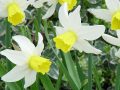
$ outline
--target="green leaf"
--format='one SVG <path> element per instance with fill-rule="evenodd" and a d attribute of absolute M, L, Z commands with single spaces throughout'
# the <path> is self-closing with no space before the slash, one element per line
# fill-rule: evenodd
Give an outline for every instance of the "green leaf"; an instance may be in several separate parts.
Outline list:
<path fill-rule="evenodd" d="M 88 56 L 88 90 L 92 90 L 92 55 L 90 53 Z"/>
<path fill-rule="evenodd" d="M 120 90 L 120 64 L 118 64 L 117 69 L 116 81 L 115 86 L 115 90 Z"/>
<path fill-rule="evenodd" d="M 50 79 L 46 74 L 44 75 L 39 74 L 39 77 L 45 89 L 46 90 L 55 90 L 55 89 Z"/>
<path fill-rule="evenodd" d="M 75 67 L 74 61 L 73 61 L 70 53 L 63 53 L 64 59 L 62 60 L 65 60 L 68 71 L 70 75 L 77 87 L 79 90 L 81 87 L 80 78 L 79 78 L 77 70 Z"/>

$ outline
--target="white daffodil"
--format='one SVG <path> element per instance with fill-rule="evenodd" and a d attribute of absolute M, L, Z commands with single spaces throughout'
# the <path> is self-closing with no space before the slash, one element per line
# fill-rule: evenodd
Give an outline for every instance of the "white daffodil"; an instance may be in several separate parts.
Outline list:
<path fill-rule="evenodd" d="M 116 33 L 117 31 L 117 37 L 114 37 L 107 34 L 103 34 L 102 36 L 105 41 L 113 45 L 120 47 L 120 31 L 117 30 Z M 120 50 L 119 48 L 118 52 L 115 53 L 116 56 L 120 58 Z"/>
<path fill-rule="evenodd" d="M 72 12 L 68 14 L 67 5 L 66 3 L 60 7 L 59 14 L 59 20 L 62 26 L 62 27 L 55 26 L 56 30 L 57 36 L 53 39 L 55 43 L 57 48 L 62 50 L 62 51 L 66 52 L 70 51 L 72 47 L 79 50 L 79 51 L 83 51 L 87 53 L 89 53 L 100 54 L 101 52 L 101 51 L 97 49 L 90 45 L 88 41 L 96 40 L 98 38 L 103 34 L 104 34 L 105 28 L 103 25 L 86 26 L 84 26 L 81 24 L 81 20 L 79 12 L 80 12 L 80 6 L 79 6 Z"/>
<path fill-rule="evenodd" d="M 28 7 L 29 3 L 29 0 L 0 0 L 0 17 L 3 18 L 8 17 L 8 21 L 13 25 L 17 25 L 21 23 L 25 20 L 25 15 L 24 10 Z"/>
<path fill-rule="evenodd" d="M 45 2 L 51 7 L 49 8 L 48 9 L 46 13 L 46 14 L 41 18 L 46 19 L 50 17 L 54 14 L 57 4 L 60 3 L 61 5 L 65 3 L 65 1 L 68 5 L 68 10 L 72 10 L 75 5 L 77 4 L 77 0 L 38 0 L 34 2 L 33 5 L 36 9 L 37 8 L 43 7 Z M 47 8 L 47 7 L 46 6 L 46 8 Z"/>
<path fill-rule="evenodd" d="M 107 8 L 108 9 L 88 9 L 88 11 L 96 16 L 97 18 L 105 20 L 107 22 L 111 22 L 111 29 L 114 30 L 120 29 L 120 1 L 118 0 L 105 0 Z"/>
<path fill-rule="evenodd" d="M 5 56 L 13 63 L 17 65 L 10 71 L 5 75 L 2 78 L 3 81 L 8 82 L 14 82 L 20 80 L 24 78 L 25 79 L 25 83 L 24 88 L 26 88 L 33 84 L 35 82 L 36 78 L 37 71 L 38 72 L 39 72 L 43 74 L 43 75 L 49 71 L 51 63 L 52 62 L 48 59 L 41 57 L 41 53 L 44 47 L 43 40 L 43 39 L 40 33 L 39 34 L 39 39 L 38 43 L 36 47 L 34 45 L 29 39 L 24 36 L 18 35 L 13 37 L 13 41 L 14 39 L 18 44 L 21 50 L 21 51 L 12 50 L 8 49 L 1 51 L 0 54 Z"/>

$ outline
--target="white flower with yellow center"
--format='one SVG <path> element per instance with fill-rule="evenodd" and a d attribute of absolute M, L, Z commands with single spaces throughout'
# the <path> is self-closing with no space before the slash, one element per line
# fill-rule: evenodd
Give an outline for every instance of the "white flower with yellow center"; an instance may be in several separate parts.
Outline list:
<path fill-rule="evenodd" d="M 108 9 L 88 9 L 88 11 L 96 16 L 97 18 L 105 20 L 107 22 L 111 22 L 111 29 L 114 30 L 120 29 L 120 1 L 118 0 L 105 0 L 107 8 Z"/>
<path fill-rule="evenodd" d="M 49 71 L 51 63 L 52 62 L 48 59 L 41 57 L 41 53 L 44 47 L 43 40 L 43 39 L 40 33 L 39 34 L 39 39 L 38 43 L 36 47 L 34 45 L 29 39 L 24 36 L 18 35 L 13 37 L 13 41 L 14 39 L 18 44 L 21 50 L 21 51 L 12 50 L 8 49 L 1 51 L 0 54 L 5 56 L 13 63 L 17 65 L 10 71 L 5 75 L 2 78 L 3 81 L 8 82 L 14 82 L 22 79 L 25 78 L 25 83 L 24 88 L 26 88 L 33 84 L 35 82 L 37 73 L 38 72 L 42 73 L 43 75 Z"/>
<path fill-rule="evenodd" d="M 29 3 L 29 1 L 27 0 L 0 0 L 0 17 L 3 18 L 8 17 L 8 21 L 13 25 L 17 25 L 21 23 L 25 20 L 25 15 L 24 10 L 28 7 Z"/>
<path fill-rule="evenodd" d="M 103 34 L 102 36 L 105 41 L 113 45 L 120 47 L 120 31 L 119 30 L 115 31 L 117 32 L 117 37 L 114 37 L 107 34 Z M 115 53 L 116 56 L 120 58 L 120 50 L 119 48 L 118 52 Z"/>
<path fill-rule="evenodd" d="M 49 18 L 50 17 L 54 14 L 57 4 L 60 3 L 61 5 L 65 3 L 67 3 L 68 7 L 68 10 L 72 10 L 77 3 L 77 0 L 38 0 L 34 2 L 33 5 L 35 8 L 39 8 L 44 6 L 44 3 L 47 2 L 47 4 L 51 7 L 49 8 L 48 9 L 46 13 L 43 17 L 43 19 Z"/>
<path fill-rule="evenodd" d="M 59 20 L 62 26 L 62 27 L 55 26 L 56 30 L 57 36 L 53 39 L 55 43 L 57 48 L 60 49 L 66 53 L 67 52 L 71 50 L 71 48 L 74 48 L 80 50 L 78 51 L 83 51 L 87 53 L 89 53 L 100 54 L 101 52 L 101 51 L 95 48 L 88 43 L 88 41 L 92 41 L 97 39 L 98 38 L 103 34 L 104 34 L 105 28 L 103 25 L 86 26 L 84 26 L 81 24 L 81 20 L 79 12 L 80 12 L 80 6 L 79 6 L 72 12 L 68 14 L 67 5 L 66 3 L 60 7 L 59 14 Z"/>

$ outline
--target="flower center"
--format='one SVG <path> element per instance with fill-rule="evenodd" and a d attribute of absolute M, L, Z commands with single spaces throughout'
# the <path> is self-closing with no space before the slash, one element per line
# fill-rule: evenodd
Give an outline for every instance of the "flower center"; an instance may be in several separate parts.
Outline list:
<path fill-rule="evenodd" d="M 30 56 L 29 63 L 29 67 L 37 72 L 41 72 L 43 74 L 47 73 L 48 72 L 49 72 L 51 64 L 51 61 L 48 59 L 38 56 L 32 56 L 31 58 Z"/>
<path fill-rule="evenodd" d="M 12 25 L 17 25 L 21 23 L 22 23 L 25 18 L 25 13 L 20 9 L 19 5 L 15 3 L 12 3 L 8 5 L 8 20 L 11 24 L 12 22 Z"/>
<path fill-rule="evenodd" d="M 111 29 L 114 30 L 120 29 L 120 11 L 119 11 L 114 14 L 113 15 L 111 25 Z"/>
<path fill-rule="evenodd" d="M 59 0 L 57 1 L 61 4 L 64 4 L 66 2 L 68 5 L 68 10 L 72 10 L 75 5 L 76 7 L 77 1 L 78 0 Z"/>
<path fill-rule="evenodd" d="M 56 48 L 60 49 L 64 52 L 67 53 L 69 50 L 70 52 L 70 50 L 77 40 L 77 36 L 76 33 L 73 32 L 73 31 L 69 31 L 64 33 L 60 35 L 59 35 L 53 39 L 56 45 Z"/>

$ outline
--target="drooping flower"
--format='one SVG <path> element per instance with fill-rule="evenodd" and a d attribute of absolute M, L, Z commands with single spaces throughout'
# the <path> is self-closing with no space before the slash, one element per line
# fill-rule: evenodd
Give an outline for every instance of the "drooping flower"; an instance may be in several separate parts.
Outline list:
<path fill-rule="evenodd" d="M 88 9 L 88 11 L 97 17 L 97 18 L 105 20 L 106 22 L 110 22 L 111 24 L 111 28 L 112 30 L 116 30 L 120 29 L 120 1 L 118 0 L 105 0 L 107 8 L 108 9 Z"/>
<path fill-rule="evenodd" d="M 17 65 L 10 71 L 2 77 L 2 80 L 6 82 L 14 82 L 20 80 L 24 78 L 25 79 L 25 83 L 24 88 L 26 88 L 33 84 L 35 82 L 36 78 L 37 72 L 39 72 L 44 75 L 46 73 L 49 71 L 51 65 L 51 61 L 50 60 L 43 57 L 41 57 L 41 53 L 44 47 L 43 40 L 43 39 L 40 33 L 39 34 L 39 39 L 38 43 L 36 47 L 34 45 L 29 39 L 24 36 L 18 35 L 13 37 L 13 41 L 14 39 L 18 44 L 21 50 L 21 51 L 12 50 L 8 49 L 1 51 L 0 54 L 5 56 L 13 63 Z"/>
<path fill-rule="evenodd" d="M 36 9 L 37 8 L 43 7 L 45 2 L 47 2 L 47 4 L 51 7 L 49 8 L 48 9 L 46 13 L 42 18 L 45 19 L 51 17 L 54 13 L 57 5 L 59 2 L 62 6 L 64 3 L 67 3 L 68 7 L 68 10 L 72 10 L 77 3 L 77 0 L 38 0 L 34 2 L 33 5 Z"/>
<path fill-rule="evenodd" d="M 83 51 L 87 53 L 89 53 L 100 54 L 101 52 L 101 51 L 97 49 L 90 45 L 88 41 L 96 40 L 98 38 L 103 34 L 104 34 L 105 28 L 103 25 L 86 26 L 84 26 L 81 24 L 81 20 L 79 12 L 80 10 L 80 6 L 79 6 L 72 12 L 68 14 L 67 5 L 66 3 L 60 7 L 59 14 L 59 20 L 62 26 L 62 27 L 55 26 L 56 30 L 57 36 L 53 39 L 57 48 L 62 50 L 62 51 L 66 53 L 67 52 L 71 50 L 71 48 L 74 48 L 80 50 L 78 51 Z"/>
<path fill-rule="evenodd" d="M 8 21 L 13 25 L 17 25 L 21 23 L 25 20 L 25 15 L 24 10 L 28 7 L 29 3 L 29 1 L 27 0 L 21 0 L 23 1 L 19 0 L 0 0 L 0 17 L 4 18 L 7 17 L 8 17 Z"/>
<path fill-rule="evenodd" d="M 119 30 L 115 31 L 117 32 L 117 37 L 114 37 L 107 34 L 103 34 L 102 36 L 105 41 L 113 45 L 120 47 L 120 31 Z M 115 57 L 116 56 L 120 58 L 120 49 L 115 53 Z"/>

